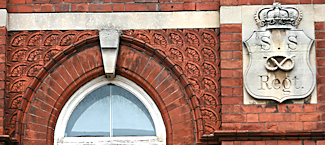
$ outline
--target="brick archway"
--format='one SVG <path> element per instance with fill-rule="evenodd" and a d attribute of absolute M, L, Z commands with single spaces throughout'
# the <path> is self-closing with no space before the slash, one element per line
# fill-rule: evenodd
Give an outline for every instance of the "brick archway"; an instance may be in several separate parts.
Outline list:
<path fill-rule="evenodd" d="M 69 98 L 78 88 L 92 79 L 104 74 L 99 45 L 98 36 L 93 36 L 77 42 L 69 46 L 57 54 L 43 67 L 32 81 L 27 89 L 17 114 L 16 123 L 16 137 L 20 139 L 22 144 L 53 144 L 53 138 L 55 125 L 58 115 L 65 103 Z M 177 66 L 167 57 L 163 53 L 144 42 L 135 38 L 123 35 L 121 39 L 120 50 L 117 63 L 117 74 L 121 75 L 133 81 L 143 88 L 153 99 L 161 112 L 166 126 L 167 134 L 167 144 L 193 144 L 199 141 L 199 137 L 203 135 L 203 129 L 201 111 L 198 101 L 186 78 Z"/>

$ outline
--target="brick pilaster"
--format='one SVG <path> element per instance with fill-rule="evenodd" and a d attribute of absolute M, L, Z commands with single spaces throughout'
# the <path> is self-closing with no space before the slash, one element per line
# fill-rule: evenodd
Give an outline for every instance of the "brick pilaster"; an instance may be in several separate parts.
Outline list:
<path fill-rule="evenodd" d="M 7 31 L 6 27 L 1 27 L 0 30 L 0 135 L 6 134 L 4 132 L 4 117 L 5 95 L 5 60 L 6 60 L 5 57 L 7 37 Z"/>

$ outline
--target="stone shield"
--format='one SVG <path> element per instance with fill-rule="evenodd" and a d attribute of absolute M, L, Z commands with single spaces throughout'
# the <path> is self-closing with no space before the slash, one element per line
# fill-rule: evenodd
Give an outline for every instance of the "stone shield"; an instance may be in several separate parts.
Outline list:
<path fill-rule="evenodd" d="M 310 50 L 314 40 L 310 38 L 301 30 L 274 29 L 270 29 L 265 31 L 254 31 L 250 38 L 244 42 L 248 50 L 250 59 L 249 65 L 244 74 L 244 85 L 247 92 L 253 97 L 259 99 L 270 99 L 282 102 L 288 99 L 298 99 L 307 97 L 313 92 L 316 82 L 315 73 L 310 65 L 309 56 Z"/>

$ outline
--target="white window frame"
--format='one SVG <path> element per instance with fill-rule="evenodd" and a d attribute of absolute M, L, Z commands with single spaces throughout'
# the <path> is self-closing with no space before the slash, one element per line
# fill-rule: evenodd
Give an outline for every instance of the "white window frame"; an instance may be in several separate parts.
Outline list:
<path fill-rule="evenodd" d="M 60 145 L 85 144 L 94 144 L 98 145 L 114 144 L 153 144 L 166 145 L 166 130 L 163 119 L 158 108 L 155 103 L 149 95 L 139 86 L 130 80 L 121 76 L 117 75 L 114 79 L 108 79 L 104 76 L 101 76 L 92 80 L 81 87 L 71 96 L 64 106 L 59 116 L 55 127 L 54 136 L 54 145 Z M 117 137 L 64 137 L 65 132 L 68 121 L 73 111 L 77 106 L 88 94 L 97 89 L 108 84 L 113 84 L 121 87 L 125 89 L 137 97 L 145 106 L 148 110 L 153 120 L 156 131 L 156 136 L 141 136 Z"/>

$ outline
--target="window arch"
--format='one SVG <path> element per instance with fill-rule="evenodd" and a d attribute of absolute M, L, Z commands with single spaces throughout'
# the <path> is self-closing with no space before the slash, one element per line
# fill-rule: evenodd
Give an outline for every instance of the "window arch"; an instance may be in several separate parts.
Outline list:
<path fill-rule="evenodd" d="M 166 129 L 160 112 L 156 105 L 149 95 L 140 87 L 133 82 L 121 76 L 117 76 L 113 79 L 108 79 L 102 76 L 92 80 L 77 90 L 70 98 L 64 106 L 58 118 L 54 134 L 54 144 L 81 144 L 85 143 L 89 144 L 122 143 L 136 143 L 141 142 L 141 144 L 146 143 L 166 144 Z M 135 111 L 137 107 L 145 114 L 135 115 L 129 114 L 131 121 L 135 120 L 134 116 L 142 116 L 139 122 L 146 122 L 142 127 L 146 128 L 150 131 L 139 132 L 135 131 L 140 128 L 138 124 L 134 127 L 135 132 L 126 131 L 127 133 L 120 128 L 115 130 L 113 126 L 119 126 L 119 124 L 113 123 L 111 122 L 120 122 L 113 119 L 122 118 L 112 115 L 117 110 L 123 111 L 114 114 L 124 114 L 127 109 Z M 87 119 L 87 115 L 97 115 L 91 113 L 92 111 L 98 113 L 100 106 L 101 106 L 107 109 L 106 114 L 103 114 L 105 123 L 98 124 L 104 128 L 100 129 L 99 130 L 97 125 L 97 132 L 95 127 L 86 129 L 86 132 L 78 132 L 78 128 L 83 128 L 83 119 Z M 124 104 L 123 110 L 121 110 L 121 104 L 114 107 L 114 104 L 123 103 L 127 102 L 129 104 Z M 105 100 L 111 104 L 103 105 L 103 100 Z M 94 124 L 102 122 L 94 119 Z M 83 110 L 84 114 L 74 110 Z M 74 131 L 71 126 L 76 126 Z M 88 101 L 91 100 L 97 100 L 95 99 L 102 101 Z M 128 126 L 135 126 L 132 123 Z M 118 106 L 120 108 L 113 109 Z M 120 126 L 126 126 L 120 124 Z M 125 114 L 124 119 L 125 121 Z"/>

